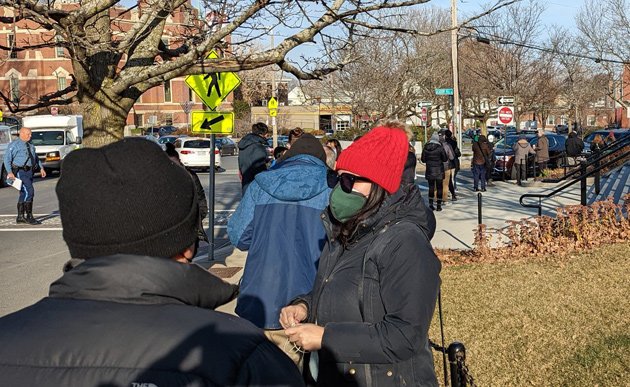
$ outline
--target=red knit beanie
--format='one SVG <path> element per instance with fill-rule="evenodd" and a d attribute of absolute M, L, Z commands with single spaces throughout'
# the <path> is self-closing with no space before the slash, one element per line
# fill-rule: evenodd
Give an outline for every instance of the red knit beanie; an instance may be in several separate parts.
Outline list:
<path fill-rule="evenodd" d="M 407 135 L 404 130 L 396 128 L 376 127 L 358 140 L 352 143 L 348 148 L 343 150 L 336 163 L 336 170 L 345 170 L 369 179 L 383 188 L 391 194 L 397 191 L 400 185 L 403 170 L 409 150 Z"/>

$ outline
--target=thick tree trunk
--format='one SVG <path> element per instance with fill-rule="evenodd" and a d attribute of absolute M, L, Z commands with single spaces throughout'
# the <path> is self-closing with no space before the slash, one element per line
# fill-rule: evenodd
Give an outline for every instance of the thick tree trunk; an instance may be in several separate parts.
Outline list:
<path fill-rule="evenodd" d="M 100 92 L 95 96 L 89 96 L 83 93 L 80 103 L 83 114 L 84 136 L 84 146 L 89 147 L 100 147 L 116 141 L 122 139 L 124 135 L 124 128 L 127 116 L 133 103 L 112 103 L 112 101 L 105 98 L 105 95 Z"/>

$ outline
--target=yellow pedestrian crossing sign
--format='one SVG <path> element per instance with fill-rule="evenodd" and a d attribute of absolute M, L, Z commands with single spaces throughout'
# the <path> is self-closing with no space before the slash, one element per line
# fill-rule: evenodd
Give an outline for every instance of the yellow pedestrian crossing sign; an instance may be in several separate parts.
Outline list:
<path fill-rule="evenodd" d="M 272 110 L 273 109 L 277 109 L 278 107 L 278 102 L 276 98 L 275 97 L 271 97 L 271 99 L 269 100 L 267 105 L 268 109 Z"/>
<path fill-rule="evenodd" d="M 275 109 L 269 109 L 269 116 L 272 117 L 276 117 L 277 115 L 277 111 L 279 110 Z"/>
<path fill-rule="evenodd" d="M 234 125 L 234 112 L 197 111 L 191 111 L 191 131 L 194 133 L 217 134 L 229 134 L 233 133 Z"/>
<path fill-rule="evenodd" d="M 185 81 L 189 88 L 193 90 L 202 101 L 207 106 L 214 111 L 221 103 L 234 89 L 240 85 L 241 81 L 237 74 L 233 72 L 212 72 L 214 73 L 190 75 L 186 77 Z M 214 50 L 210 52 L 207 58 L 212 59 L 220 57 Z"/>

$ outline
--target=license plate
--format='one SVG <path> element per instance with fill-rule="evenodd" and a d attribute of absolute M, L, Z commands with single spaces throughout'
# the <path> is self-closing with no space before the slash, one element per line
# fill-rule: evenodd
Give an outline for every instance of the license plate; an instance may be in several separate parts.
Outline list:
<path fill-rule="evenodd" d="M 208 155 L 208 152 L 206 151 L 197 151 L 197 154 L 200 155 Z"/>

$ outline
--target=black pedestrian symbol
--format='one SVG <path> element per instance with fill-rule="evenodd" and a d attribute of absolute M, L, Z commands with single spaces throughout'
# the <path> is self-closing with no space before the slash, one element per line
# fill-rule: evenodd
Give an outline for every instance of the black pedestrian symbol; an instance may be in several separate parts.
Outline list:
<path fill-rule="evenodd" d="M 212 93 L 212 88 L 214 87 L 219 98 L 220 96 L 221 98 L 221 92 L 219 82 L 221 78 L 221 73 L 215 72 L 217 73 L 211 73 L 207 74 L 204 76 L 204 80 L 208 79 L 208 77 L 211 77 L 211 81 L 208 87 L 207 94 L 208 97 L 210 97 Z"/>

